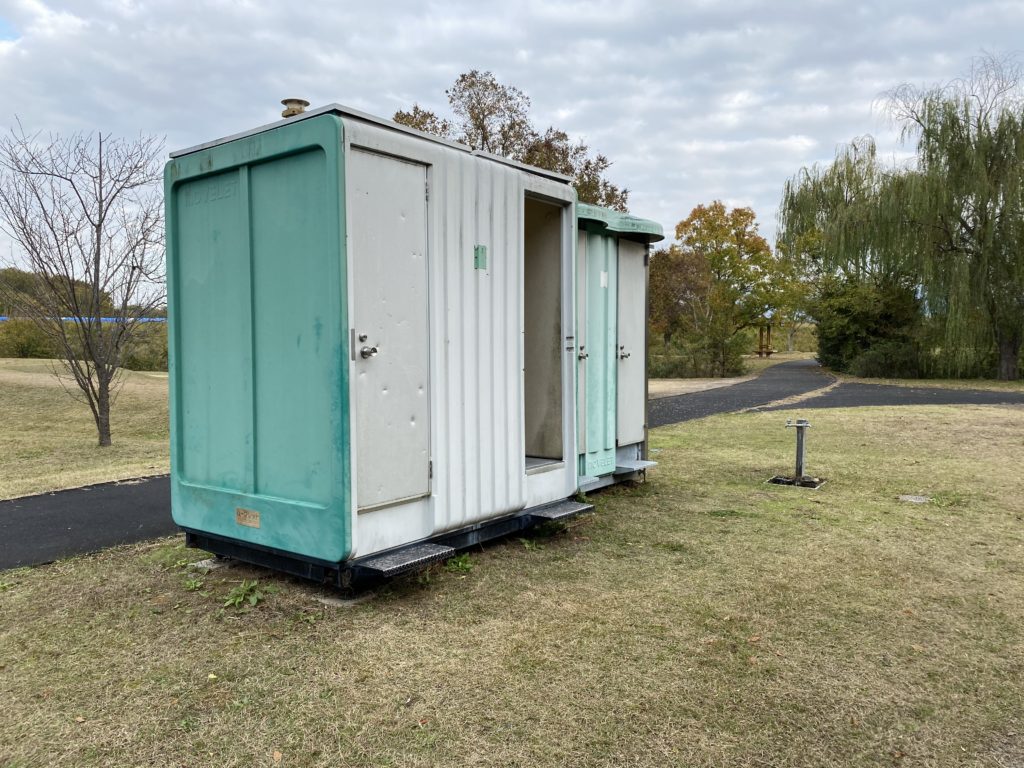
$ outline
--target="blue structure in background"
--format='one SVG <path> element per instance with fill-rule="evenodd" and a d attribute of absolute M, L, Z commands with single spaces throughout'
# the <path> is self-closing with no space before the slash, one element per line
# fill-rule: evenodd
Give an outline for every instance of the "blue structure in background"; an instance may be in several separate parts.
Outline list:
<path fill-rule="evenodd" d="M 138 318 L 137 322 L 158 322 L 162 323 L 167 321 L 165 317 L 154 317 L 152 318 Z M 100 319 L 102 323 L 112 323 L 117 322 L 123 318 L 107 317 L 101 317 Z M 72 322 L 76 319 L 72 317 L 62 317 L 61 320 L 67 322 Z M 12 319 L 7 316 L 0 316 L 0 322 Z"/>

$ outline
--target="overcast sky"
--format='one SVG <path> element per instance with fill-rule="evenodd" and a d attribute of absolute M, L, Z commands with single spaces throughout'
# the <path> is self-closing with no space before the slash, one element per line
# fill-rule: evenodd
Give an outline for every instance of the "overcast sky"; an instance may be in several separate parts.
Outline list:
<path fill-rule="evenodd" d="M 0 0 L 0 128 L 11 124 L 16 114 L 29 130 L 101 130 L 127 135 L 143 132 L 166 135 L 168 149 L 182 148 L 278 119 L 281 97 L 302 96 L 316 106 L 336 101 L 385 117 L 416 102 L 441 112 L 447 108 L 443 90 L 464 70 L 487 70 L 528 93 L 539 129 L 553 123 L 612 159 L 611 180 L 631 190 L 631 212 L 660 221 L 667 233 L 697 204 L 718 199 L 755 208 L 763 234 L 772 238 L 782 184 L 802 166 L 832 159 L 837 145 L 867 132 L 876 136 L 884 153 L 899 151 L 895 132 L 875 104 L 882 92 L 905 81 L 920 84 L 946 81 L 964 72 L 979 52 L 1012 53 L 1024 45 L 1024 2 L 745 2 L 533 1 L 490 4 L 483 2 L 311 2 L 84 0 L 64 4 L 39 0 Z"/>

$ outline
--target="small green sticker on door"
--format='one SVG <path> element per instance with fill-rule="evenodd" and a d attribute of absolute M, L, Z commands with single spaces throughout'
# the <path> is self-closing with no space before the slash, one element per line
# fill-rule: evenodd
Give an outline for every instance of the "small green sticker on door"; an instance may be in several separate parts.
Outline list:
<path fill-rule="evenodd" d="M 484 245 L 474 245 L 474 269 L 487 269 L 487 247 Z"/>

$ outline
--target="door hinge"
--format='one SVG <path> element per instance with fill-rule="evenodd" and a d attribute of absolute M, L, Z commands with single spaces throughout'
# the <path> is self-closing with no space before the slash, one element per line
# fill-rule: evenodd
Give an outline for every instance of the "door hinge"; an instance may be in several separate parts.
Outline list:
<path fill-rule="evenodd" d="M 432 460 L 428 460 L 428 479 L 433 479 L 433 464 Z"/>
<path fill-rule="evenodd" d="M 425 198 L 428 202 L 429 201 L 430 195 L 430 188 L 429 181 L 425 181 Z"/>

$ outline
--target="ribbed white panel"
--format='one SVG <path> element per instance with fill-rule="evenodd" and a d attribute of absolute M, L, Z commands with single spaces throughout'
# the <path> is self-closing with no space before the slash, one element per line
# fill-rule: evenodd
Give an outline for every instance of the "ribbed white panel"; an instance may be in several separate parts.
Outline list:
<path fill-rule="evenodd" d="M 361 556 L 525 508 L 528 498 L 524 460 L 522 342 L 523 317 L 523 199 L 528 190 L 571 204 L 575 194 L 569 186 L 477 156 L 352 119 L 345 119 L 346 153 L 354 146 L 420 162 L 428 166 L 429 313 L 431 328 L 431 450 L 433 465 L 431 497 L 354 516 L 354 556 Z M 554 500 L 572 494 L 576 480 L 574 471 L 567 471 L 561 484 L 545 479 L 551 490 L 540 501 Z M 487 247 L 487 269 L 474 269 L 474 249 L 478 244 Z M 563 300 L 571 310 L 572 298 L 570 277 Z M 567 444 L 568 465 L 574 465 L 575 446 Z M 576 403 L 568 399 L 563 408 L 570 418 Z M 359 286 L 349 285 L 350 301 L 358 295 Z M 533 489 L 528 502 L 539 503 Z"/>

